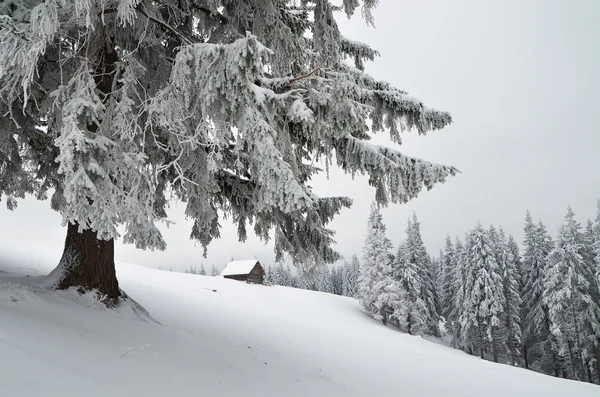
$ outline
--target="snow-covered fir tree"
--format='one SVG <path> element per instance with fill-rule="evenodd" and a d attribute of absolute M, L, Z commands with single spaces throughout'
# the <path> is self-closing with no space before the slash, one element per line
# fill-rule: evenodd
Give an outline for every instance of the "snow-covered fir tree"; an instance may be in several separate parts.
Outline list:
<path fill-rule="evenodd" d="M 333 287 L 331 273 L 331 269 L 326 265 L 322 265 L 317 268 L 316 287 L 317 291 L 329 293 L 333 293 Z"/>
<path fill-rule="evenodd" d="M 451 326 L 452 322 L 456 320 L 452 318 L 453 305 L 457 288 L 455 277 L 455 271 L 454 266 L 456 265 L 455 252 L 454 246 L 449 235 L 447 235 L 443 252 L 441 255 L 441 286 L 440 291 L 441 295 L 440 299 L 442 309 L 440 314 L 443 316 L 446 321 L 447 329 Z"/>
<path fill-rule="evenodd" d="M 286 270 L 281 262 L 280 263 L 279 261 L 273 270 L 273 283 L 276 285 L 284 286 L 288 286 L 289 283 L 287 271 Z"/>
<path fill-rule="evenodd" d="M 429 271 L 432 282 L 432 288 L 434 299 L 435 313 L 437 314 L 438 324 L 436 328 L 439 336 L 439 323 L 441 320 L 442 305 L 441 298 L 442 294 L 441 289 L 441 258 L 443 258 L 443 253 L 440 249 L 440 258 L 434 257 L 428 254 L 428 263 Z"/>
<path fill-rule="evenodd" d="M 338 295 L 343 295 L 344 291 L 343 284 L 344 271 L 344 267 L 334 267 L 331 271 L 331 277 L 332 293 Z"/>
<path fill-rule="evenodd" d="M 553 247 L 553 242 L 542 221 L 535 225 L 528 210 L 525 218 L 522 265 L 523 271 L 523 317 L 524 358 L 526 367 L 531 367 L 559 376 L 558 359 L 558 348 L 550 331 L 550 324 L 547 308 L 543 301 L 544 285 L 544 278 L 547 271 L 547 257 Z"/>
<path fill-rule="evenodd" d="M 355 255 L 353 255 L 351 261 L 344 267 L 343 280 L 343 295 L 354 298 L 358 296 L 358 282 L 360 274 L 360 263 L 358 257 Z"/>
<path fill-rule="evenodd" d="M 297 277 L 292 273 L 289 263 L 286 267 L 286 274 L 288 279 L 288 283 L 287 286 L 291 287 L 298 288 L 298 282 Z"/>
<path fill-rule="evenodd" d="M 395 259 L 394 270 L 395 279 L 400 283 L 401 293 L 399 296 L 400 302 L 396 309 L 394 316 L 402 327 L 410 334 L 426 334 L 428 327 L 428 308 L 422 296 L 422 274 L 423 270 L 419 269 L 417 261 L 413 260 L 411 253 L 408 246 L 408 241 L 404 241 L 400 243 Z M 407 234 L 411 232 L 411 223 L 409 219 L 407 230 Z"/>
<path fill-rule="evenodd" d="M 198 272 L 199 275 L 204 275 L 202 276 L 206 275 L 206 271 L 204 267 L 204 265 L 202 262 L 200 270 Z"/>
<path fill-rule="evenodd" d="M 273 275 L 272 265 L 270 263 L 266 272 L 266 279 L 265 277 L 266 284 L 271 285 L 275 285 Z"/>
<path fill-rule="evenodd" d="M 400 284 L 402 288 L 401 304 L 397 311 L 397 317 L 401 325 L 406 328 L 409 333 L 439 335 L 439 318 L 436 302 L 436 293 L 430 261 L 421 236 L 420 225 L 417 217 L 414 213 L 412 218 L 408 222 L 406 232 L 406 241 L 400 244 L 394 267 L 395 278 Z"/>
<path fill-rule="evenodd" d="M 220 275 L 220 273 L 217 267 L 213 264 L 211 267 L 211 276 L 216 276 Z"/>
<path fill-rule="evenodd" d="M 503 282 L 503 296 L 506 301 L 505 287 L 503 274 L 504 262 L 509 258 L 506 258 L 507 252 L 503 248 L 500 233 L 493 224 L 489 226 L 488 233 L 490 246 L 495 257 L 499 273 L 501 275 Z M 493 350 L 495 357 L 503 355 L 509 356 L 508 347 L 508 336 L 507 321 L 506 304 L 499 316 L 501 323 L 496 333 L 493 342 Z M 506 245 L 506 238 L 503 244 Z"/>
<path fill-rule="evenodd" d="M 557 239 L 553 249 L 548 256 L 548 272 L 545 278 L 544 303 L 548 308 L 552 334 L 556 337 L 562 357 L 562 370 L 566 372 L 570 378 L 584 380 L 591 380 L 589 369 L 593 367 L 596 378 L 600 374 L 600 368 L 598 364 L 600 357 L 598 346 L 600 341 L 600 312 L 599 303 L 593 299 L 594 276 L 584 258 L 585 253 L 584 238 L 580 224 L 575 220 L 573 211 L 569 206 L 565 219 L 565 223 L 561 225 Z"/>
<path fill-rule="evenodd" d="M 372 202 L 367 225 L 367 233 L 363 250 L 363 260 L 360 267 L 360 274 L 358 286 L 358 295 L 362 306 L 370 315 L 387 325 L 388 314 L 394 312 L 398 307 L 400 300 L 400 288 L 392 273 L 392 263 L 394 258 L 391 252 L 392 246 L 391 242 L 386 236 L 386 228 L 382 221 L 382 217 L 377 204 Z"/>
<path fill-rule="evenodd" d="M 521 255 L 521 251 L 517 242 L 513 235 L 508 236 L 507 244 L 511 254 L 513 256 L 516 267 L 517 273 L 517 278 L 519 290 L 519 294 L 522 298 L 523 294 L 523 286 L 524 280 L 522 260 Z"/>
<path fill-rule="evenodd" d="M 492 243 L 488 232 L 479 224 L 469 233 L 467 245 L 467 259 L 472 281 L 466 291 L 465 300 L 465 312 L 461 322 L 462 332 L 466 332 L 471 335 L 473 348 L 478 349 L 482 358 L 485 350 L 490 346 L 494 361 L 498 361 L 498 354 L 497 347 L 502 336 L 501 331 L 503 325 L 501 319 L 505 304 L 502 279 Z"/>
<path fill-rule="evenodd" d="M 500 227 L 498 240 L 496 246 L 503 283 L 503 290 L 505 301 L 504 314 L 504 318 L 506 353 L 511 364 L 515 365 L 520 363 L 522 354 L 522 324 L 521 320 L 522 306 L 522 300 L 520 295 L 519 274 L 519 266 L 518 259 L 513 254 L 506 237 L 504 230 Z"/>
<path fill-rule="evenodd" d="M 467 250 L 457 235 L 454 245 L 454 257 L 451 265 L 453 270 L 452 275 L 454 293 L 453 298 L 450 303 L 451 307 L 449 314 L 449 320 L 446 324 L 446 328 L 452 335 L 452 345 L 465 350 L 469 350 L 471 346 L 468 339 L 467 328 L 464 331 L 460 321 L 467 319 L 465 301 L 467 292 L 472 284 L 472 274 L 469 270 L 467 259 Z"/>
<path fill-rule="evenodd" d="M 352 205 L 350 198 L 316 196 L 307 183 L 321 169 L 313 165 L 316 160 L 336 165 L 349 174 L 368 173 L 378 204 L 404 203 L 456 173 L 455 169 L 406 156 L 394 149 L 367 143 L 372 134 L 387 129 L 393 141 L 400 144 L 403 130 L 416 130 L 421 134 L 447 126 L 452 120 L 448 113 L 429 108 L 407 93 L 364 73 L 364 64 L 379 54 L 367 45 L 343 37 L 337 27 L 335 8 L 329 1 L 183 0 L 142 1 L 124 0 L 7 0 L 0 3 L 0 148 L 0 195 L 11 209 L 28 192 L 42 199 L 52 190 L 51 207 L 60 212 L 67 229 L 64 254 L 54 275 L 56 288 L 82 287 L 97 290 L 114 303 L 121 297 L 114 266 L 114 239 L 120 237 L 142 249 L 164 249 L 166 244 L 156 223 L 167 220 L 166 207 L 171 195 L 185 203 L 185 215 L 193 221 L 191 236 L 205 248 L 218 236 L 223 212 L 236 224 L 240 241 L 246 240 L 248 223 L 264 241 L 272 234 L 277 261 L 287 252 L 294 263 L 304 266 L 336 262 L 341 256 L 332 249 L 333 232 L 325 227 L 342 208 Z M 376 0 L 362 3 L 362 14 L 370 24 Z M 351 17 L 359 6 L 359 1 L 344 1 L 343 11 Z"/>
<path fill-rule="evenodd" d="M 413 213 L 412 224 L 412 238 L 406 240 L 413 243 L 408 246 L 414 248 L 415 260 L 419 261 L 421 260 L 416 258 L 425 258 L 425 265 L 423 269 L 423 282 L 421 290 L 422 297 L 427 307 L 428 312 L 427 323 L 427 332 L 432 335 L 439 336 L 439 305 L 437 292 L 437 288 L 435 282 L 435 268 L 431 262 L 430 256 L 427 252 L 421 233 L 421 225 L 417 217 L 416 213 Z"/>

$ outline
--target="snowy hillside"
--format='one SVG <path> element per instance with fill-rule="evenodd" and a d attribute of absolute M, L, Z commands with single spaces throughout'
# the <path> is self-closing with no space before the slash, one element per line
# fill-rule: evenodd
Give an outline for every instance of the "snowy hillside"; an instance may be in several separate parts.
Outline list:
<path fill-rule="evenodd" d="M 38 287 L 43 281 L 36 276 L 50 271 L 61 253 L 35 253 L 16 244 L 0 241 L 0 396 L 11 396 L 328 396 L 423 396 L 477 397 L 484 396 L 599 396 L 599 386 L 558 379 L 509 366 L 493 364 L 423 339 L 406 335 L 385 327 L 364 315 L 356 302 L 348 298 L 287 288 L 250 285 L 230 280 L 162 271 L 126 264 L 116 266 L 121 287 L 150 313 L 155 322 L 132 304 L 115 311 L 106 311 L 93 300 L 72 292 L 51 292 Z"/>

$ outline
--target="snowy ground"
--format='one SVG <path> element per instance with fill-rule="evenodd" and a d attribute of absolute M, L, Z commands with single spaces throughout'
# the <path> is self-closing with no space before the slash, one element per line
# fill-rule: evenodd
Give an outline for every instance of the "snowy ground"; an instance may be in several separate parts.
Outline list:
<path fill-rule="evenodd" d="M 600 387 L 551 377 L 516 368 L 490 363 L 443 346 L 387 328 L 365 316 L 355 301 L 342 297 L 281 287 L 256 286 L 218 278 L 167 272 L 121 263 L 117 270 L 122 288 L 150 312 L 152 319 L 132 305 L 108 312 L 88 297 L 71 292 L 52 292 L 41 288 L 39 276 L 52 269 L 60 253 L 37 253 L 13 243 L 0 241 L 0 396 L 79 396 L 324 396 L 418 396 L 431 397 L 600 396 Z"/>

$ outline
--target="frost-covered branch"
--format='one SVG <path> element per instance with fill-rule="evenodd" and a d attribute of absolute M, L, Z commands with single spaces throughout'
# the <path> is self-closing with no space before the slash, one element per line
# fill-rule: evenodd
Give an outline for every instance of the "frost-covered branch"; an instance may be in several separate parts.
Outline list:
<path fill-rule="evenodd" d="M 238 226 L 238 238 L 245 240 L 249 223 L 262 240 L 274 239 L 276 255 L 290 254 L 295 262 L 313 264 L 334 261 L 340 257 L 333 249 L 333 231 L 325 227 L 342 208 L 351 205 L 348 198 L 319 198 L 308 185 L 309 179 L 322 171 L 314 163 L 324 159 L 328 168 L 334 158 L 345 172 L 368 174 L 379 204 L 407 201 L 456 173 L 456 169 L 408 157 L 395 151 L 366 143 L 373 134 L 386 129 L 397 143 L 403 130 L 415 129 L 421 134 L 442 128 L 453 121 L 448 113 L 431 109 L 405 92 L 362 72 L 363 61 L 372 60 L 379 54 L 367 45 L 342 37 L 335 20 L 335 8 L 326 0 L 308 2 L 239 0 L 234 2 L 181 0 L 25 1 L 0 2 L 0 195 L 8 197 L 9 205 L 28 191 L 53 189 L 52 207 L 60 211 L 65 222 L 77 222 L 81 228 L 93 229 L 101 239 L 117 238 L 119 225 L 125 225 L 124 240 L 142 248 L 163 248 L 165 244 L 155 224 L 166 217 L 165 209 L 172 196 L 186 202 L 186 215 L 195 222 L 190 235 L 205 247 L 219 235 L 219 217 L 228 216 Z M 367 23 L 373 23 L 372 12 L 378 1 L 364 0 L 361 7 Z M 354 0 L 345 0 L 341 8 L 350 16 L 361 4 Z M 343 63 L 345 57 L 353 57 L 356 68 Z"/>

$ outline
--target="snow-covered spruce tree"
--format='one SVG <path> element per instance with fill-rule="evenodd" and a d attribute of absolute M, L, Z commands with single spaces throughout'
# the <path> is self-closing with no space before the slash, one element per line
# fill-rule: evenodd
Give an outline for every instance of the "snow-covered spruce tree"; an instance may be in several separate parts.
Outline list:
<path fill-rule="evenodd" d="M 425 305 L 426 310 L 423 319 L 426 327 L 422 332 L 433 335 L 439 336 L 439 315 L 437 311 L 437 301 L 435 285 L 434 286 L 432 270 L 424 243 L 421 236 L 420 225 L 416 213 L 414 213 L 411 221 L 408 222 L 407 231 L 407 238 L 405 246 L 405 260 L 408 264 L 416 273 L 416 284 L 419 288 L 418 295 Z"/>
<path fill-rule="evenodd" d="M 456 347 L 472 353 L 472 345 L 468 331 L 471 325 L 467 325 L 464 329 L 462 323 L 468 321 L 468 316 L 466 311 L 465 302 L 467 292 L 472 286 L 473 279 L 471 270 L 468 266 L 467 255 L 467 250 L 457 235 L 454 245 L 454 259 L 451 263 L 453 271 L 452 278 L 455 292 L 451 303 L 452 307 L 449 316 L 453 321 L 450 328 L 447 322 L 446 328 L 452 335 L 452 345 Z"/>
<path fill-rule="evenodd" d="M 297 278 L 297 277 L 293 275 L 289 264 L 288 264 L 285 269 L 286 279 L 287 277 L 288 282 L 287 286 L 296 288 L 298 287 Z"/>
<path fill-rule="evenodd" d="M 513 235 L 509 235 L 507 242 L 508 248 L 512 256 L 513 256 L 516 267 L 517 274 L 516 275 L 518 283 L 518 289 L 522 301 L 524 275 L 523 275 L 522 260 L 519 245 Z"/>
<path fill-rule="evenodd" d="M 475 345 L 479 348 L 480 357 L 483 357 L 487 346 L 491 346 L 494 362 L 498 360 L 497 342 L 502 326 L 501 317 L 503 313 L 505 302 L 503 291 L 502 278 L 489 235 L 479 222 L 476 227 L 469 233 L 467 245 L 467 259 L 472 277 L 472 288 L 466 290 L 465 301 L 465 316 L 461 321 L 462 331 L 471 330 L 475 336 Z"/>
<path fill-rule="evenodd" d="M 446 319 L 446 329 L 450 330 L 452 324 L 456 319 L 452 317 L 452 310 L 457 287 L 455 280 L 455 271 L 454 266 L 456 265 L 455 250 L 451 240 L 450 236 L 446 236 L 446 241 L 442 256 L 441 257 L 441 294 L 442 310 L 440 314 Z"/>
<path fill-rule="evenodd" d="M 545 278 L 544 302 L 547 306 L 550 319 L 552 334 L 556 337 L 564 358 L 564 369 L 570 378 L 582 380 L 589 380 L 590 361 L 593 361 L 595 377 L 600 373 L 598 347 L 600 340 L 600 310 L 598 302 L 593 299 L 594 290 L 593 275 L 590 268 L 584 259 L 585 251 L 583 243 L 584 239 L 580 224 L 575 220 L 573 211 L 569 206 L 565 219 L 565 223 L 561 226 L 554 248 L 548 256 L 548 272 Z"/>
<path fill-rule="evenodd" d="M 521 362 L 522 350 L 522 333 L 521 322 L 522 302 L 519 289 L 519 265 L 509 245 L 504 231 L 501 227 L 499 230 L 499 238 L 496 246 L 503 283 L 503 291 L 505 300 L 504 319 L 506 352 L 508 356 L 510 364 L 514 366 Z"/>
<path fill-rule="evenodd" d="M 442 293 L 441 292 L 441 261 L 444 254 L 441 249 L 439 258 L 434 257 L 428 254 L 428 263 L 429 271 L 431 275 L 433 295 L 434 295 L 435 311 L 437 315 L 438 321 L 438 325 L 437 329 L 439 334 L 439 323 L 441 320 L 442 305 L 441 300 Z"/>
<path fill-rule="evenodd" d="M 202 262 L 201 267 L 197 274 L 205 276 L 206 275 L 206 271 L 204 267 L 204 265 Z"/>
<path fill-rule="evenodd" d="M 211 268 L 211 276 L 216 276 L 220 275 L 220 273 L 218 269 L 216 268 L 214 264 L 213 264 Z"/>
<path fill-rule="evenodd" d="M 501 323 L 494 335 L 494 339 L 490 342 L 493 344 L 492 349 L 495 357 L 506 354 L 506 357 L 508 357 L 507 345 L 508 331 L 506 328 L 506 317 L 505 306 L 498 317 L 499 317 Z M 503 265 L 501 255 L 501 245 L 499 232 L 494 225 L 490 225 L 488 232 L 489 242 L 498 267 L 498 272 L 502 278 Z M 503 288 L 503 295 L 505 299 L 504 294 L 504 285 Z"/>
<path fill-rule="evenodd" d="M 343 295 L 344 290 L 343 287 L 344 267 L 334 267 L 331 272 L 331 279 L 332 293 L 338 295 Z"/>
<path fill-rule="evenodd" d="M 289 284 L 288 275 L 285 268 L 284 268 L 282 263 L 280 261 L 275 267 L 273 271 L 274 272 L 273 277 L 273 281 L 275 285 L 286 286 Z"/>
<path fill-rule="evenodd" d="M 522 315 L 523 323 L 524 359 L 526 368 L 530 367 L 559 376 L 559 352 L 553 336 L 550 332 L 550 324 L 547 308 L 543 301 L 544 279 L 547 272 L 547 257 L 553 247 L 553 242 L 542 221 L 535 225 L 528 210 L 525 219 L 524 233 L 522 269 L 523 273 L 523 311 Z"/>
<path fill-rule="evenodd" d="M 266 272 L 266 276 L 265 280 L 268 285 L 276 285 L 274 281 L 272 265 L 270 263 Z"/>
<path fill-rule="evenodd" d="M 317 268 L 319 275 L 317 279 L 317 290 L 321 292 L 329 293 L 333 293 L 332 275 L 331 277 L 332 270 L 329 266 L 323 265 Z"/>
<path fill-rule="evenodd" d="M 360 263 L 358 257 L 355 255 L 353 255 L 351 261 L 344 267 L 343 290 L 344 290 L 343 295 L 354 298 L 358 295 L 358 281 L 360 273 Z"/>
<path fill-rule="evenodd" d="M 406 330 L 409 334 L 414 334 L 418 335 L 427 333 L 428 317 L 428 313 L 427 306 L 421 294 L 421 286 L 423 282 L 421 279 L 422 270 L 418 268 L 417 263 L 412 260 L 408 246 L 408 239 L 400 243 L 393 268 L 393 272 L 395 280 L 400 286 L 401 293 L 399 295 L 400 304 L 395 309 L 394 316 L 398 321 L 400 326 Z M 411 230 L 411 221 L 408 220 L 407 235 Z"/>
<path fill-rule="evenodd" d="M 367 227 L 367 233 L 363 250 L 363 261 L 360 267 L 360 273 L 358 285 L 358 293 L 360 302 L 365 311 L 387 326 L 388 315 L 396 310 L 400 302 L 400 288 L 392 273 L 392 265 L 394 258 L 391 253 L 392 245 L 390 241 L 386 236 L 386 228 L 382 221 L 382 217 L 377 205 L 374 201 L 371 206 Z"/>
<path fill-rule="evenodd" d="M 320 170 L 311 164 L 317 159 L 340 166 L 347 174 L 368 173 L 379 204 L 402 203 L 456 173 L 456 169 L 409 157 L 393 149 L 367 143 L 371 134 L 387 129 L 398 144 L 401 131 L 415 129 L 421 134 L 451 124 L 450 114 L 425 107 L 420 101 L 364 72 L 364 61 L 374 59 L 378 52 L 341 35 L 329 0 L 285 1 L 231 0 L 4 0 L 0 5 L 0 197 L 4 196 L 9 208 L 15 208 L 16 199 L 33 192 L 42 199 L 52 191 L 51 205 L 68 225 L 64 254 L 54 274 L 56 289 L 78 286 L 97 290 L 113 303 L 121 296 L 114 270 L 114 239 L 120 238 L 118 226 L 124 226 L 123 241 L 143 249 L 166 248 L 156 222 L 166 220 L 165 207 L 172 196 L 186 203 L 185 215 L 194 220 L 191 236 L 205 247 L 219 235 L 219 216 L 225 212 L 237 224 L 239 240 L 245 240 L 249 223 L 263 241 L 273 236 L 277 259 L 287 252 L 296 264 L 332 263 L 341 257 L 332 249 L 333 231 L 325 227 L 339 210 L 352 202 L 344 197 L 319 198 L 306 183 Z M 366 0 L 361 8 L 369 24 L 376 1 Z M 360 5 L 358 1 L 344 1 L 343 11 L 350 17 Z"/>

